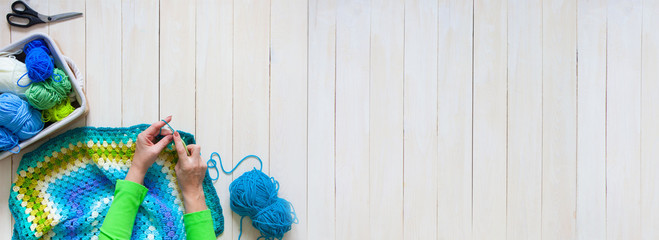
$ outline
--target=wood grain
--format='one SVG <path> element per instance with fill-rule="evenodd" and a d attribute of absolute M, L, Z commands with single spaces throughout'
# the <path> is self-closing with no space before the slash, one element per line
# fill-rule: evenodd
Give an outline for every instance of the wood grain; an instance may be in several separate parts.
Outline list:
<path fill-rule="evenodd" d="M 311 239 L 307 234 L 307 161 L 308 154 L 307 149 L 307 95 L 308 85 L 307 76 L 308 37 L 307 18 L 308 10 L 307 1 L 303 0 L 282 2 L 274 1 L 271 6 L 270 78 L 271 82 L 270 97 L 270 140 L 271 176 L 276 177 L 281 186 L 279 196 L 291 202 L 294 206 L 299 223 L 293 226 L 292 230 L 286 234 L 288 239 Z"/>
<path fill-rule="evenodd" d="M 542 179 L 543 135 L 542 88 L 543 84 L 542 67 L 543 60 L 542 37 L 542 1 L 524 1 L 510 0 L 508 7 L 508 121 L 507 127 L 508 131 L 507 196 L 507 239 L 542 239 L 542 215 Z"/>
<path fill-rule="evenodd" d="M 27 0 L 28 5 L 43 14 L 83 12 L 84 17 L 22 29 L 0 23 L 0 47 L 37 32 L 48 33 L 84 73 L 90 114 L 58 132 L 81 126 L 116 127 L 153 122 L 173 113 L 173 127 L 195 134 L 205 159 L 215 150 L 222 156 L 225 168 L 236 163 L 245 155 L 256 154 L 264 160 L 263 171 L 281 182 L 280 196 L 293 202 L 300 221 L 284 239 L 659 239 L 659 163 L 655 162 L 659 140 L 659 69 L 659 36 L 657 32 L 659 2 L 655 0 L 470 0 L 295 0 L 289 1 L 249 0 L 137 1 L 65 0 Z M 228 188 L 231 181 L 259 164 L 250 159 L 232 175 L 220 174 L 215 186 L 225 213 L 225 233 L 219 239 L 237 239 L 241 219 L 230 210 Z M 22 153 L 0 161 L 0 189 L 8 189 Z M 10 238 L 13 220 L 6 205 L 0 207 L 0 239 Z M 245 218 L 242 239 L 255 239 L 260 235 Z M 0 10 L 7 12 L 12 1 L 0 0 Z M 8 198 L 8 191 L 0 191 L 0 200 Z M 37 148 L 45 139 L 22 152 Z"/>
<path fill-rule="evenodd" d="M 258 0 L 234 1 L 233 89 L 233 164 L 237 164 L 242 157 L 251 154 L 260 156 L 263 161 L 263 171 L 268 175 L 270 170 L 270 126 L 269 122 L 270 116 L 270 67 L 269 63 L 270 53 L 270 1 Z M 234 179 L 255 167 L 259 167 L 258 162 L 253 159 L 242 164 L 233 175 Z M 246 239 L 256 239 L 260 234 L 253 227 L 244 227 L 242 237 Z M 239 233 L 240 217 L 234 213 L 233 218 L 233 228 L 234 236 Z M 245 218 L 243 226 L 251 226 L 251 221 Z"/>
<path fill-rule="evenodd" d="M 12 166 L 13 156 L 9 156 L 0 160 L 0 202 L 7 203 L 9 198 L 9 193 L 8 189 L 10 189 L 14 174 L 14 171 Z M 11 239 L 11 235 L 13 230 L 13 219 L 8 204 L 2 204 L 0 207 L 0 238 L 5 239 Z M 8 24 L 0 24 L 0 46 L 4 47 L 11 42 L 11 32 Z M 11 1 L 7 0 L 0 0 L 0 12 L 10 12 Z"/>
<path fill-rule="evenodd" d="M 607 169 L 607 239 L 611 240 L 622 239 L 641 239 L 641 177 L 641 141 L 641 44 L 642 18 L 641 1 L 609 1 L 608 13 L 607 46 Z"/>
<path fill-rule="evenodd" d="M 437 223 L 437 153 L 438 140 L 437 123 L 437 87 L 438 7 L 437 1 L 414 0 L 405 2 L 405 13 L 404 106 L 403 114 L 404 120 L 404 192 L 403 215 L 404 239 L 437 239 L 437 233 L 436 227 Z"/>
<path fill-rule="evenodd" d="M 308 177 L 307 201 L 308 211 L 308 234 L 310 238 L 325 240 L 331 240 L 336 239 L 336 203 L 335 152 L 336 140 L 335 136 L 336 64 L 336 28 L 337 4 L 335 0 L 309 0 L 308 41 L 308 132 L 307 143 L 308 155 L 307 159 L 308 167 L 307 173 Z"/>
<path fill-rule="evenodd" d="M 123 0 L 122 5 L 122 78 L 122 93 L 123 98 L 122 107 L 122 125 L 127 127 L 138 124 L 150 124 L 159 120 L 159 82 L 160 78 L 159 53 L 159 2 L 154 0 L 140 1 Z"/>
<path fill-rule="evenodd" d="M 473 48 L 472 34 L 473 30 L 473 1 L 444 0 L 439 2 L 438 51 L 438 134 L 438 213 L 437 230 L 439 239 L 472 239 L 472 107 L 473 99 L 472 90 L 473 76 L 472 72 Z"/>
<path fill-rule="evenodd" d="M 493 1 L 475 1 L 474 12 L 473 106 L 473 239 L 506 239 L 506 211 L 507 137 L 507 47 L 507 0 L 495 0 Z"/>
<path fill-rule="evenodd" d="M 369 70 L 370 36 L 370 0 L 338 0 L 337 5 L 336 46 L 336 118 L 335 122 L 336 142 L 336 239 L 367 239 L 371 233 L 369 224 L 370 208 L 369 167 L 370 163 L 369 144 L 369 84 L 370 74 Z"/>
<path fill-rule="evenodd" d="M 187 1 L 163 0 L 160 4 L 159 20 L 160 26 L 159 73 L 160 73 L 159 104 L 161 118 L 172 115 L 172 126 L 178 130 L 189 132 L 194 134 L 196 121 L 195 108 L 196 104 L 195 89 L 196 80 L 195 76 L 196 64 L 195 58 L 196 48 L 195 28 L 189 26 L 195 26 L 196 20 L 196 0 Z"/>
<path fill-rule="evenodd" d="M 543 1 L 543 43 L 543 125 L 542 206 L 542 239 L 575 239 L 576 224 L 575 222 L 576 204 L 576 160 L 577 116 L 576 41 L 576 2 L 572 1 L 554 0 L 550 1 Z"/>
<path fill-rule="evenodd" d="M 196 139 L 202 150 L 202 159 L 206 159 L 213 152 L 218 152 L 222 158 L 225 169 L 232 167 L 233 151 L 232 117 L 233 105 L 233 11 L 234 0 L 217 1 L 211 0 L 197 0 L 196 35 L 197 42 L 196 57 L 196 97 L 197 101 L 196 110 Z M 224 222 L 224 232 L 218 239 L 234 239 L 233 228 L 234 223 L 233 216 L 229 203 L 229 186 L 233 176 L 224 174 L 218 165 L 218 172 L 208 169 L 212 178 L 219 174 L 218 179 L 214 184 L 223 210 Z"/>
<path fill-rule="evenodd" d="M 379 1 L 372 1 L 370 47 L 369 115 L 369 150 L 370 158 L 377 161 L 370 164 L 369 178 L 370 196 L 370 239 L 403 239 L 403 225 L 399 224 L 403 216 L 403 114 L 404 30 L 404 1 Z"/>
<path fill-rule="evenodd" d="M 659 143 L 659 128 L 656 123 L 659 122 L 659 78 L 659 69 L 655 67 L 659 62 L 659 34 L 655 30 L 659 25 L 659 16 L 652 14 L 659 10 L 659 1 L 643 1 L 642 38 L 642 47 L 641 104 L 641 164 L 640 168 L 641 186 L 641 216 L 640 223 L 641 239 L 647 240 L 654 239 L 659 239 L 659 230 L 654 226 L 659 226 L 659 162 L 656 160 L 659 155 L 659 149 L 656 147 Z"/>
<path fill-rule="evenodd" d="M 118 23 L 122 22 L 121 1 L 116 1 L 90 0 L 86 2 L 86 14 L 94 17 L 86 18 L 86 77 L 86 84 L 85 88 L 88 100 L 90 110 L 87 118 L 87 124 L 93 126 L 117 127 L 122 126 L 122 104 L 123 100 L 122 83 L 122 26 Z"/>
<path fill-rule="evenodd" d="M 578 76 L 577 151 L 577 182 L 576 231 L 577 239 L 585 240 L 592 239 L 606 239 L 606 233 L 606 83 L 606 28 L 607 24 L 606 15 L 606 0 L 582 0 L 578 2 L 577 50 L 579 58 Z"/>

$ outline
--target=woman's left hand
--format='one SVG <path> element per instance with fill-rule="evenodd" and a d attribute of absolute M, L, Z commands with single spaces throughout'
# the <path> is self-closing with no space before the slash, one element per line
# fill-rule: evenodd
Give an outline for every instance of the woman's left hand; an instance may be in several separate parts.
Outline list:
<path fill-rule="evenodd" d="M 136 143 L 136 147 L 131 166 L 125 180 L 127 180 L 142 184 L 145 175 L 148 169 L 155 161 L 158 156 L 163 150 L 173 139 L 171 132 L 167 129 L 163 129 L 163 135 L 165 135 L 160 141 L 156 141 L 156 138 L 159 134 L 161 128 L 165 126 L 165 122 L 159 121 L 154 123 L 148 128 L 138 135 Z M 171 116 L 164 119 L 167 123 L 171 121 Z"/>

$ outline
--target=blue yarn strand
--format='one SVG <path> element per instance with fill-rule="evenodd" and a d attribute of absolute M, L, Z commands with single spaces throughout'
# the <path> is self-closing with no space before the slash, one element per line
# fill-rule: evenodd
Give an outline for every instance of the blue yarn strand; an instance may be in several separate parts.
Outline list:
<path fill-rule="evenodd" d="M 28 73 L 27 72 L 25 73 L 17 80 L 16 84 L 20 87 L 27 87 L 32 84 L 31 80 L 27 85 L 21 85 L 20 82 L 24 76 L 26 76 Z"/>
<path fill-rule="evenodd" d="M 249 155 L 242 158 L 230 171 L 226 171 L 223 166 L 222 160 L 218 152 L 213 152 L 210 157 L 211 158 L 207 161 L 210 163 L 212 162 L 213 167 L 217 168 L 216 167 L 217 164 L 213 158 L 213 156 L 217 156 L 220 163 L 220 166 L 222 170 L 225 174 L 230 174 L 234 172 L 242 163 L 243 162 L 249 158 L 255 158 L 259 161 L 260 167 L 259 171 L 262 171 L 263 164 L 261 158 L 255 155 Z"/>
<path fill-rule="evenodd" d="M 21 149 L 20 145 L 15 145 L 18 147 L 18 151 L 13 151 L 13 148 L 9 150 L 8 151 L 12 153 L 16 154 L 20 153 Z"/>
<path fill-rule="evenodd" d="M 59 74 L 56 74 L 52 76 L 51 79 L 55 82 L 61 82 L 64 77 L 63 76 Z"/>

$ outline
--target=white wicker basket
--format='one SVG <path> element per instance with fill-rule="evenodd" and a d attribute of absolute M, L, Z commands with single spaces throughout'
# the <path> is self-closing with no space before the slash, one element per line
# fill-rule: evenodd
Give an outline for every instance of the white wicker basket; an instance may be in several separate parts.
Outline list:
<path fill-rule="evenodd" d="M 72 86 L 72 92 L 71 96 L 75 99 L 80 106 L 74 110 L 71 114 L 62 120 L 52 124 L 45 128 L 35 136 L 20 143 L 20 148 L 24 149 L 30 145 L 42 139 L 68 125 L 77 119 L 87 114 L 89 108 L 83 89 L 84 80 L 82 75 L 74 62 L 69 58 L 63 55 L 53 40 L 48 35 L 38 33 L 29 36 L 19 41 L 13 43 L 1 49 L 0 52 L 14 52 L 20 49 L 29 42 L 35 39 L 43 39 L 48 45 L 51 51 L 56 67 L 64 70 L 71 80 Z M 5 159 L 13 153 L 5 151 L 0 153 L 0 161 Z M 13 149 L 17 150 L 18 148 Z"/>

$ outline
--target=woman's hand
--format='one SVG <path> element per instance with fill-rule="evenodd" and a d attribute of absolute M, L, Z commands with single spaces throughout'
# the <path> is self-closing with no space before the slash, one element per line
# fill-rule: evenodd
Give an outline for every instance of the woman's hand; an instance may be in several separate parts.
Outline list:
<path fill-rule="evenodd" d="M 202 185 L 206 172 L 207 166 L 201 158 L 200 153 L 200 147 L 197 145 L 189 145 L 185 148 L 179 133 L 175 131 L 174 136 L 174 140 L 179 158 L 177 165 L 175 166 L 175 170 L 179 184 L 181 188 L 186 212 L 189 213 L 200 211 L 207 209 Z M 192 154 L 188 157 L 188 150 Z"/>
<path fill-rule="evenodd" d="M 136 148 L 129 171 L 125 179 L 131 181 L 141 184 L 147 171 L 155 161 L 158 156 L 168 144 L 172 141 L 173 137 L 169 133 L 159 141 L 156 142 L 156 137 L 159 133 L 161 128 L 166 124 L 162 120 L 154 123 L 148 128 L 138 135 L 136 143 Z M 165 121 L 170 122 L 172 117 L 170 116 L 164 119 Z M 163 128 L 163 134 L 172 132 Z"/>

